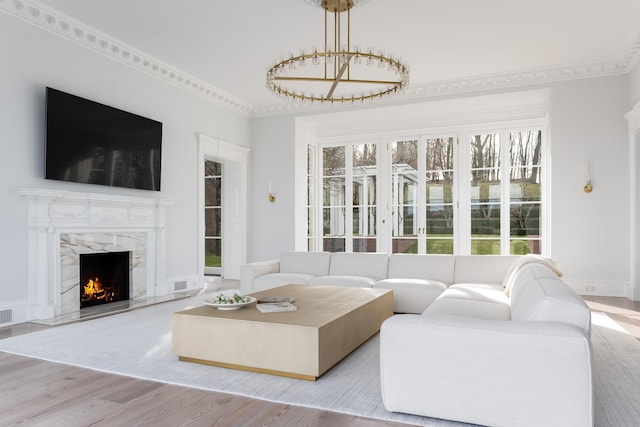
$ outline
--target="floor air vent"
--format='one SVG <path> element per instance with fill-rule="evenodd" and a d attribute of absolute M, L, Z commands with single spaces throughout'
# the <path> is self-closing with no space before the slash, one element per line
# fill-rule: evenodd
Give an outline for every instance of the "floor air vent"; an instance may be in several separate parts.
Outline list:
<path fill-rule="evenodd" d="M 11 309 L 8 309 L 4 310 L 0 310 L 0 324 L 13 322 L 12 321 L 12 311 Z"/>

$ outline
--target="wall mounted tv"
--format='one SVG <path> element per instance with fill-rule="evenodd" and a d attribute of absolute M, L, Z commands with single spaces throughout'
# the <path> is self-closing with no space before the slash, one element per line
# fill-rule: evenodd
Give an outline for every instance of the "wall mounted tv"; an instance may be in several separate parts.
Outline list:
<path fill-rule="evenodd" d="M 54 89 L 46 87 L 45 179 L 49 179 L 139 189 L 160 191 L 161 161 L 162 123 Z"/>

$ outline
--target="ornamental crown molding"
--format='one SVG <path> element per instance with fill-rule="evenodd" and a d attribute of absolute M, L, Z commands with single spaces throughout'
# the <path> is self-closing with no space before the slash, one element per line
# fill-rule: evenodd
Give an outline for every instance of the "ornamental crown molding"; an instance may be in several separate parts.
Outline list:
<path fill-rule="evenodd" d="M 122 63 L 207 100 L 225 108 L 247 115 L 251 114 L 252 106 L 236 97 L 154 57 L 96 29 L 34 0 L 0 0 L 0 10 L 6 13 L 72 41 Z"/>
<path fill-rule="evenodd" d="M 260 106 L 254 106 L 212 85 L 133 47 L 90 26 L 76 20 L 35 0 L 0 0 L 0 11 L 16 17 L 102 54 L 112 59 L 127 65 L 227 109 L 253 117 L 280 115 L 302 112 L 349 110 L 358 106 L 345 106 L 307 105 L 299 103 L 289 103 Z M 428 99 L 434 97 L 460 94 L 504 88 L 549 83 L 577 79 L 629 73 L 640 61 L 640 33 L 620 58 L 612 61 L 592 64 L 572 65 L 561 67 L 479 76 L 421 84 L 410 84 L 403 96 L 374 102 L 378 104 L 396 104 L 401 101 Z M 312 3 L 316 0 L 306 0 Z"/>

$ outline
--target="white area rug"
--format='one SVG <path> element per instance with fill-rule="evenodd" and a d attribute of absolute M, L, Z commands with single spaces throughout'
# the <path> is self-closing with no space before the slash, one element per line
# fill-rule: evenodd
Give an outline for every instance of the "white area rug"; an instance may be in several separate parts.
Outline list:
<path fill-rule="evenodd" d="M 206 295 L 169 302 L 99 319 L 76 323 L 0 340 L 1 351 L 118 374 L 179 385 L 246 396 L 264 400 L 346 413 L 366 417 L 425 426 L 462 426 L 463 424 L 441 420 L 387 412 L 383 406 L 380 393 L 378 335 L 371 339 L 314 383 L 305 381 L 181 362 L 171 353 L 171 313 L 199 305 Z M 628 334 L 616 323 L 605 315 L 594 313 L 592 338 L 594 351 L 595 420 L 597 426 L 640 426 L 640 343 Z"/>

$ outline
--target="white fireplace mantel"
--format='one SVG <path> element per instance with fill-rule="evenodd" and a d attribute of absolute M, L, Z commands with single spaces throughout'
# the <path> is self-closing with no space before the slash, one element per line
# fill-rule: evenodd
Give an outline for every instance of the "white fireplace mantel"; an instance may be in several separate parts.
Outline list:
<path fill-rule="evenodd" d="M 130 293 L 132 300 L 161 296 L 167 293 L 165 285 L 165 210 L 172 203 L 165 199 L 150 198 L 25 188 L 17 192 L 28 201 L 28 278 L 29 320 L 46 320 L 61 316 L 74 316 L 79 314 L 79 254 L 100 251 L 132 251 L 134 260 L 131 267 L 132 282 Z"/>

